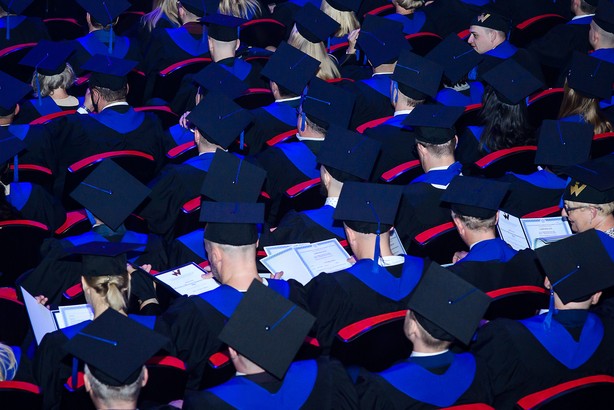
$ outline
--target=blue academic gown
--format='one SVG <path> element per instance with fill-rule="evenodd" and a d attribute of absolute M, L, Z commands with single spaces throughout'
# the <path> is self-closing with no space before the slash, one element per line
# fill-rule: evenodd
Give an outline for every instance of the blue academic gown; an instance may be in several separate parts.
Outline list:
<path fill-rule="evenodd" d="M 477 243 L 472 247 L 466 256 L 457 263 L 468 262 L 472 261 L 477 262 L 497 261 L 504 262 L 509 261 L 517 252 L 505 242 L 497 237 L 493 239 L 485 240 Z"/>

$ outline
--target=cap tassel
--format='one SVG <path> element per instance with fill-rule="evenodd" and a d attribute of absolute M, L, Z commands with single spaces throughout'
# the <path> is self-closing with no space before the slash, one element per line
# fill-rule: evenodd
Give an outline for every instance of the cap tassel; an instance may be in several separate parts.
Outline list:
<path fill-rule="evenodd" d="M 73 356 L 72 369 L 71 379 L 72 381 L 72 387 L 74 391 L 77 388 L 78 382 L 78 368 L 79 362 L 77 358 Z"/>
<path fill-rule="evenodd" d="M 244 131 L 242 131 L 240 135 L 240 150 L 243 151 L 244 147 Z"/>
<path fill-rule="evenodd" d="M 36 80 L 37 93 L 38 101 L 38 105 L 41 106 L 42 106 L 42 100 L 40 83 L 39 78 L 39 74 L 37 71 L 35 76 Z"/>
<path fill-rule="evenodd" d="M 300 130 L 301 132 L 305 131 L 306 123 L 306 116 L 305 112 L 301 112 L 301 125 Z"/>
<path fill-rule="evenodd" d="M 392 90 L 393 98 L 393 102 L 396 103 L 398 102 L 398 83 L 395 81 L 393 81 L 392 84 L 393 88 Z"/>
<path fill-rule="evenodd" d="M 8 13 L 7 12 L 6 19 L 6 40 L 10 40 L 10 22 L 9 18 L 10 14 Z"/>
<path fill-rule="evenodd" d="M 103 5 L 108 16 L 110 22 L 109 39 L 109 43 L 108 52 L 110 56 L 112 54 L 113 46 L 113 19 L 105 1 L 103 1 L 102 4 Z"/>
<path fill-rule="evenodd" d="M 14 164 L 13 176 L 13 180 L 14 182 L 18 182 L 19 180 L 19 176 L 18 161 L 18 157 L 19 156 L 15 155 L 13 160 Z"/>
<path fill-rule="evenodd" d="M 554 300 L 554 292 L 555 286 L 558 286 L 562 282 L 575 273 L 579 271 L 581 265 L 577 265 L 576 268 L 554 283 L 551 284 L 550 291 L 549 310 L 544 321 L 545 328 L 550 329 L 552 321 L 553 314 L 555 313 Z"/>

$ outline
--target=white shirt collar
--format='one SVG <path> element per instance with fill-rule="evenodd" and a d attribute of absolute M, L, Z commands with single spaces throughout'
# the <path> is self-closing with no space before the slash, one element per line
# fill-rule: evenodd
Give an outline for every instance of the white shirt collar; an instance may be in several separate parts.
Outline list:
<path fill-rule="evenodd" d="M 298 134 L 300 133 L 296 133 L 296 138 L 300 141 L 324 141 L 324 138 L 318 137 L 303 137 Z"/>
<path fill-rule="evenodd" d="M 126 106 L 130 105 L 126 102 L 124 101 L 120 102 L 114 102 L 109 104 L 104 107 L 101 111 L 103 111 L 108 108 L 115 106 Z"/>
<path fill-rule="evenodd" d="M 297 97 L 284 98 L 276 100 L 274 101 L 276 102 L 280 102 L 293 101 L 297 100 L 301 98 L 300 96 L 295 96 Z"/>
<path fill-rule="evenodd" d="M 438 355 L 443 354 L 449 351 L 449 349 L 445 349 L 445 350 L 438 352 L 432 353 L 428 353 L 418 352 L 412 351 L 410 357 L 429 357 Z"/>
<path fill-rule="evenodd" d="M 407 110 L 403 110 L 395 111 L 394 114 L 395 117 L 399 115 L 404 115 L 408 114 L 413 110 L 411 109 Z"/>
<path fill-rule="evenodd" d="M 587 14 L 575 16 L 571 19 L 572 21 L 578 19 L 591 16 L 591 17 L 595 15 L 594 13 L 592 14 Z"/>
<path fill-rule="evenodd" d="M 374 73 L 373 72 L 372 77 L 374 77 L 378 75 L 389 75 L 394 73 L 392 72 L 379 72 L 378 73 Z"/>
<path fill-rule="evenodd" d="M 328 205 L 334 208 L 336 208 L 339 198 L 340 197 L 327 197 L 325 203 L 325 205 Z"/>
<path fill-rule="evenodd" d="M 386 256 L 380 257 L 378 264 L 383 267 L 390 266 L 394 266 L 402 264 L 405 260 L 404 256 L 398 255 L 394 255 L 392 256 Z"/>

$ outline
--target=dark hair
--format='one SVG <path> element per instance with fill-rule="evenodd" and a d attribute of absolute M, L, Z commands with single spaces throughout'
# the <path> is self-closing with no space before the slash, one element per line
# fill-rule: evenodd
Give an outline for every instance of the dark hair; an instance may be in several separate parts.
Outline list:
<path fill-rule="evenodd" d="M 527 145 L 535 143 L 535 133 L 528 120 L 527 106 L 524 100 L 517 104 L 508 104 L 503 102 L 498 98 L 494 89 L 490 86 L 486 86 L 482 101 L 483 105 L 480 114 L 484 127 L 480 140 L 479 147 L 481 152 L 494 151 L 519 146 Z"/>

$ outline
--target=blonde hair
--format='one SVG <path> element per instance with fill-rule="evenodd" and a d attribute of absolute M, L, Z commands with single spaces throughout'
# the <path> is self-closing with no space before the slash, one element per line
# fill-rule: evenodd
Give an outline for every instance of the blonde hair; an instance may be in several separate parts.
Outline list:
<path fill-rule="evenodd" d="M 340 37 L 344 36 L 348 34 L 352 31 L 356 29 L 360 28 L 360 24 L 353 11 L 341 11 L 331 6 L 326 0 L 322 0 L 321 6 L 321 10 L 330 17 L 340 24 L 340 28 L 335 34 L 336 37 Z"/>
<path fill-rule="evenodd" d="M 574 115 L 580 115 L 585 122 L 593 126 L 595 134 L 614 131 L 612 125 L 603 114 L 600 108 L 598 99 L 586 97 L 569 86 L 566 79 L 564 87 L 564 94 L 558 117 L 562 118 Z"/>
<path fill-rule="evenodd" d="M 323 42 L 313 43 L 304 38 L 298 31 L 296 24 L 293 28 L 288 41 L 289 44 L 312 57 L 320 61 L 320 67 L 317 74 L 317 77 L 324 80 L 328 80 L 342 77 L 332 56 L 327 53 L 326 48 Z"/>
<path fill-rule="evenodd" d="M 144 15 L 141 19 L 141 25 L 151 32 L 156 26 L 158 22 L 163 15 L 166 15 L 175 26 L 180 26 L 180 25 L 176 0 L 154 0 L 154 7 L 152 11 Z"/>
<path fill-rule="evenodd" d="M 0 343 L 0 381 L 5 381 L 12 380 L 17 368 L 18 364 L 14 353 L 12 349 L 7 345 Z M 10 379 L 8 377 L 9 373 L 12 375 Z"/>
<path fill-rule="evenodd" d="M 261 11 L 259 3 L 257 0 L 221 0 L 219 4 L 218 11 L 221 14 L 229 15 L 240 18 L 248 19 L 252 19 L 257 17 L 261 15 Z"/>
<path fill-rule="evenodd" d="M 126 272 L 125 274 L 104 276 L 84 276 L 85 283 L 96 292 L 99 296 L 103 298 L 106 304 L 111 308 L 119 312 L 126 311 L 130 294 L 130 275 Z"/>
<path fill-rule="evenodd" d="M 56 89 L 67 89 L 74 84 L 76 77 L 73 69 L 69 63 L 66 63 L 65 69 L 59 74 L 49 76 L 35 73 L 32 78 L 31 83 L 33 90 L 34 96 L 38 98 L 37 75 L 38 77 L 38 82 L 40 86 L 40 96 L 45 97 L 51 95 Z"/>
<path fill-rule="evenodd" d="M 412 11 L 424 5 L 425 1 L 421 0 L 393 0 L 393 3 L 397 5 L 406 10 L 412 10 Z"/>
<path fill-rule="evenodd" d="M 489 218 L 484 219 L 472 216 L 464 215 L 452 211 L 452 217 L 460 220 L 464 224 L 466 228 L 472 231 L 488 231 L 494 229 L 497 223 L 496 215 Z"/>

